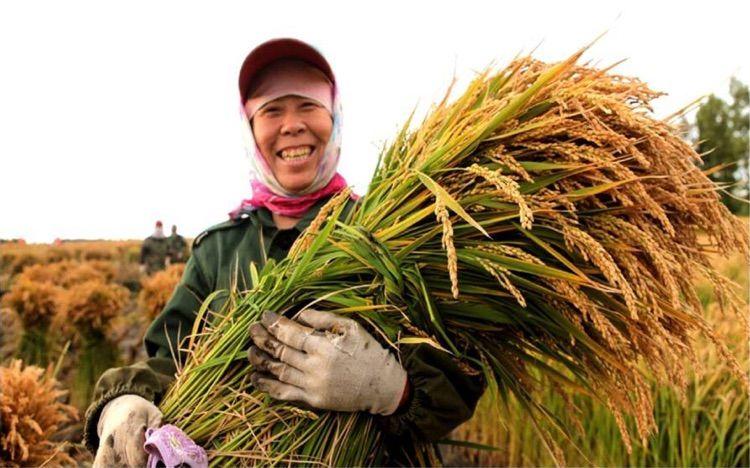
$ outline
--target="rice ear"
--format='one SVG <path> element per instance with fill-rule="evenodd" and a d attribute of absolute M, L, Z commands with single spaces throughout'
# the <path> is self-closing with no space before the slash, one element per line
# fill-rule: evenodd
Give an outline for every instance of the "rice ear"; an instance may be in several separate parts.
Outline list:
<path fill-rule="evenodd" d="M 489 387 L 499 394 L 498 406 L 514 397 L 555 461 L 563 463 L 557 436 L 564 438 L 570 428 L 540 399 L 538 390 L 551 382 L 565 391 L 592 396 L 611 408 L 628 450 L 633 436 L 643 440 L 656 429 L 649 377 L 654 376 L 684 392 L 686 384 L 684 358 L 691 355 L 694 331 L 720 341 L 701 318 L 693 283 L 697 272 L 714 271 L 707 258 L 712 249 L 750 254 L 748 234 L 721 204 L 714 185 L 696 165 L 700 158 L 673 129 L 648 113 L 650 102 L 660 95 L 636 79 L 576 63 L 585 49 L 554 65 L 523 56 L 501 71 L 484 70 L 455 101 L 442 100 L 418 126 L 407 122 L 383 151 L 368 193 L 346 219 L 340 219 L 342 199 L 332 199 L 285 260 L 252 271 L 253 289 L 240 294 L 229 309 L 215 313 L 201 308 L 201 320 L 189 342 L 188 358 L 161 404 L 166 420 L 177 424 L 196 440 L 213 448 L 213 463 L 315 463 L 361 465 L 381 461 L 383 441 L 368 415 L 317 412 L 314 420 L 252 389 L 244 359 L 248 344 L 248 328 L 264 310 L 287 311 L 311 306 L 356 318 L 386 342 L 403 346 L 432 343 L 448 351 L 467 373 L 481 362 Z M 414 441 L 403 446 L 414 464 L 435 464 L 438 456 L 428 445 Z M 736 359 L 722 347 L 722 357 L 737 370 Z M 631 435 L 624 418 L 633 417 L 637 426 Z M 714 277 L 713 283 L 721 291 L 722 281 Z"/>

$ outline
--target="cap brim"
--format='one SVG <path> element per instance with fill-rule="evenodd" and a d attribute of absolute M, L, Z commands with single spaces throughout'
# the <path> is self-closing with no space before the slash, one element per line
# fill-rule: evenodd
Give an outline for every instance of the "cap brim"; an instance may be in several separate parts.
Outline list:
<path fill-rule="evenodd" d="M 271 63 L 279 59 L 288 58 L 300 59 L 323 71 L 332 83 L 336 82 L 331 67 L 324 57 L 312 46 L 299 40 L 290 38 L 281 38 L 268 41 L 258 46 L 249 53 L 242 64 L 239 75 L 239 92 L 243 103 L 246 99 L 249 87 L 253 79 L 258 72 Z"/>

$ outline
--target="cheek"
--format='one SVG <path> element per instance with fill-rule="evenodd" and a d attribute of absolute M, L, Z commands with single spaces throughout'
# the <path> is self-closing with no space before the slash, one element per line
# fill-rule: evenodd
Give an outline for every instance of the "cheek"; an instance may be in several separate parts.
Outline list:
<path fill-rule="evenodd" d="M 325 144 L 329 141 L 332 131 L 332 123 L 327 116 L 325 121 L 318 122 L 316 126 L 316 130 L 315 132 L 319 139 Z"/>
<path fill-rule="evenodd" d="M 272 161 L 272 159 L 273 137 L 271 132 L 261 127 L 259 128 L 253 128 L 253 136 L 258 147 L 266 160 Z"/>

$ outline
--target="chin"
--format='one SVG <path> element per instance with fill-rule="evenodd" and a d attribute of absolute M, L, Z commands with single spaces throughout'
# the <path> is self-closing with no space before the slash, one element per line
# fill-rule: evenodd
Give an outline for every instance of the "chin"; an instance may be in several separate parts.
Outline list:
<path fill-rule="evenodd" d="M 303 191 L 309 187 L 314 181 L 314 176 L 309 178 L 294 178 L 290 180 L 280 180 L 279 182 L 282 187 L 287 191 L 291 193 L 296 194 Z"/>

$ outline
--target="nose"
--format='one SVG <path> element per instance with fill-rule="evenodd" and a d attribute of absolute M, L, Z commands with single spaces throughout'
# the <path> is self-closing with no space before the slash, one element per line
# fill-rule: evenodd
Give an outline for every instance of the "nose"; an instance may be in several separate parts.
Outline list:
<path fill-rule="evenodd" d="M 306 127 L 303 121 L 294 113 L 290 113 L 285 116 L 280 130 L 282 135 L 290 136 L 294 136 L 302 133 L 305 131 Z"/>

